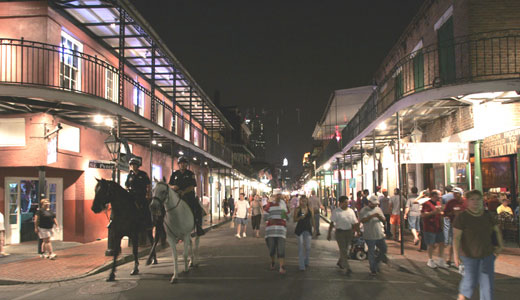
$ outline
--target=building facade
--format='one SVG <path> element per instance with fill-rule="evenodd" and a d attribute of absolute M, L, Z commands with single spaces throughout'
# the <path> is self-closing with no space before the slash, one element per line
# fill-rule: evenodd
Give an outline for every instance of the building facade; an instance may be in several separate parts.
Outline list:
<path fill-rule="evenodd" d="M 326 147 L 316 159 L 316 183 L 335 188 L 334 182 L 340 182 L 340 194 L 351 194 L 366 188 L 373 192 L 379 186 L 391 190 L 395 187 L 402 187 L 406 192 L 414 185 L 420 189 L 433 188 L 443 189 L 448 184 L 462 187 L 466 190 L 475 188 L 487 192 L 508 192 L 513 201 L 513 207 L 517 205 L 519 178 L 519 156 L 514 144 L 518 136 L 520 104 L 520 33 L 519 2 L 507 0 L 493 1 L 469 1 L 427 0 L 380 65 L 374 76 L 377 86 L 351 119 L 344 123 L 337 145 Z M 321 180 L 329 173 L 332 179 Z"/>
<path fill-rule="evenodd" d="M 232 169 L 232 152 L 224 143 L 223 133 L 232 128 L 229 122 L 134 7 L 126 0 L 93 4 L 63 1 L 18 1 L 0 2 L 0 208 L 6 220 L 7 244 L 35 239 L 32 216 L 40 198 L 46 197 L 50 199 L 60 225 L 56 240 L 87 242 L 106 237 L 108 217 L 104 214 L 95 215 L 90 209 L 94 196 L 96 178 L 113 178 L 123 185 L 128 171 L 128 158 L 135 156 L 142 158 L 142 169 L 156 180 L 168 179 L 172 171 L 177 168 L 177 158 L 183 154 L 191 160 L 189 168 L 197 175 L 197 195 L 210 194 L 212 213 L 219 213 L 218 192 L 210 182 L 216 175 L 215 170 Z M 121 159 L 115 162 L 105 145 L 111 136 L 124 145 L 115 155 Z"/>

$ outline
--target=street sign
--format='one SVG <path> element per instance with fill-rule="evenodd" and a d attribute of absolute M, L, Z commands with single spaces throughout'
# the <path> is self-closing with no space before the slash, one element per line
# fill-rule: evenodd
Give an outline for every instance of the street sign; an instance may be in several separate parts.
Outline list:
<path fill-rule="evenodd" d="M 97 160 L 89 160 L 89 168 L 106 169 L 110 169 L 110 170 L 114 169 L 115 163 L 111 161 Z"/>

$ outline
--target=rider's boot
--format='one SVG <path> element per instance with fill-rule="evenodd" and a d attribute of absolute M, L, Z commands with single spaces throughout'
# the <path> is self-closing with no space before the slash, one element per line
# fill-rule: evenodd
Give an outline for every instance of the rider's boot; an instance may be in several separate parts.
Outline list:
<path fill-rule="evenodd" d="M 201 236 L 205 234 L 205 232 L 202 227 L 202 217 L 199 215 L 197 219 L 195 220 L 196 226 L 196 231 L 198 236 Z"/>

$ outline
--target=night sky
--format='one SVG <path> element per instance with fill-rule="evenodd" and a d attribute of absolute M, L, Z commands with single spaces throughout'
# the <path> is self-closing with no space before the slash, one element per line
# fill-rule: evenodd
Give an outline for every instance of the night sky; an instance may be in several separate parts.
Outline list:
<path fill-rule="evenodd" d="M 211 98 L 218 89 L 220 96 L 220 106 L 239 106 L 242 111 L 263 111 L 266 115 L 267 160 L 272 163 L 281 164 L 283 157 L 287 157 L 293 174 L 301 171 L 302 155 L 312 149 L 312 133 L 317 121 L 322 115 L 331 93 L 335 90 L 371 84 L 373 75 L 385 56 L 397 40 L 424 0 L 378 0 L 308 1 L 225 1 L 131 0 L 174 54 Z M 280 144 L 277 143 L 276 117 L 280 119 L 279 130 Z"/>

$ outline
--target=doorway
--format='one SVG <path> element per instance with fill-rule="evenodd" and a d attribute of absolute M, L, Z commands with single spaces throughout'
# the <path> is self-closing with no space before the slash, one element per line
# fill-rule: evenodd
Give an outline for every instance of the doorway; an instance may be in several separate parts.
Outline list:
<path fill-rule="evenodd" d="M 38 195 L 40 191 L 38 189 L 39 183 L 38 178 L 28 177 L 5 177 L 5 210 L 6 244 L 16 244 L 27 241 L 37 240 L 37 236 L 34 230 L 34 215 L 38 207 Z M 59 226 L 58 230 L 54 235 L 52 240 L 63 240 L 63 178 L 46 178 L 46 193 L 51 205 L 51 209 L 56 215 Z"/>

